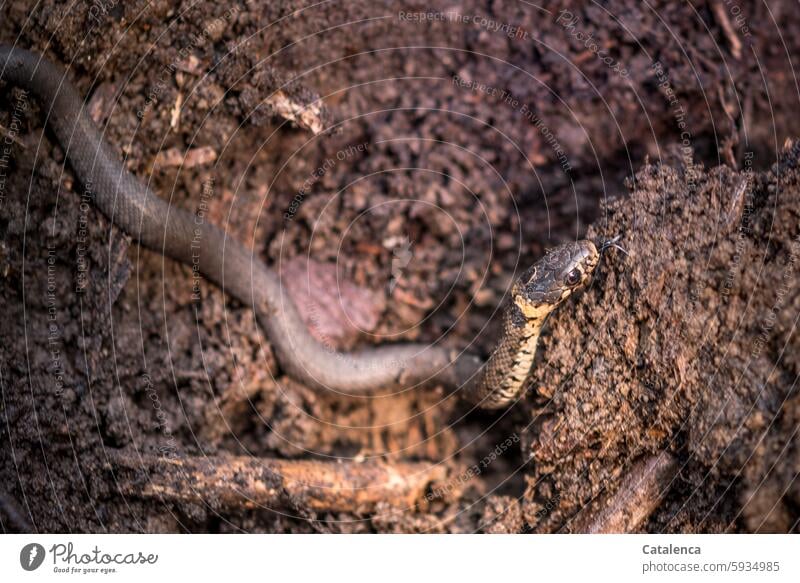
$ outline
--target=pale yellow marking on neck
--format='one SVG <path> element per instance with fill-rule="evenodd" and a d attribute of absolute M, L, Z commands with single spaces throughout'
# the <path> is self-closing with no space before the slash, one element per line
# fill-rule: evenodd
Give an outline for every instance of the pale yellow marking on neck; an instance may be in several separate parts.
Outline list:
<path fill-rule="evenodd" d="M 538 306 L 534 306 L 521 300 L 517 295 L 514 299 L 515 304 L 520 308 L 527 320 L 538 322 L 536 325 L 540 325 L 540 324 L 553 308 L 554 307 L 544 304 Z"/>

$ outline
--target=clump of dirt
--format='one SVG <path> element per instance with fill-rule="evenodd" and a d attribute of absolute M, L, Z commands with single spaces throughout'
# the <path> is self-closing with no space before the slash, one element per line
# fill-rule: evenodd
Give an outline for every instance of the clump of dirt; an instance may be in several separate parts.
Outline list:
<path fill-rule="evenodd" d="M 539 9 L 519 2 L 331 3 L 307 8 L 302 2 L 89 2 L 69 5 L 8 3 L 0 20 L 0 40 L 38 50 L 65 66 L 126 166 L 163 197 L 223 227 L 277 269 L 307 256 L 378 298 L 360 338 L 331 336 L 336 349 L 355 343 L 437 339 L 487 355 L 497 334 L 495 316 L 514 276 L 553 243 L 584 236 L 623 234 L 630 258 L 610 251 L 593 289 L 552 320 L 540 366 L 545 367 L 527 404 L 498 415 L 471 414 L 436 391 L 369 400 L 320 395 L 283 377 L 251 312 L 181 266 L 134 245 L 91 206 L 43 124 L 45 107 L 0 83 L 0 138 L 12 137 L 0 189 L 0 296 L 7 313 L 0 335 L 0 368 L 3 501 L 39 531 L 313 531 L 319 523 L 264 510 L 222 515 L 205 506 L 122 498 L 106 468 L 106 447 L 179 455 L 222 453 L 297 458 L 334 456 L 445 461 L 454 477 L 414 512 L 342 517 L 324 528 L 346 531 L 542 531 L 560 529 L 589 500 L 615 485 L 633 458 L 668 447 L 683 463 L 681 476 L 644 530 L 789 530 L 796 527 L 796 399 L 792 391 L 797 353 L 780 343 L 793 331 L 794 286 L 777 300 L 796 223 L 793 149 L 769 172 L 779 143 L 800 131 L 790 56 L 800 48 L 800 26 L 788 1 L 744 9 L 747 29 L 726 27 L 714 7 L 616 0 L 604 6 L 544 2 Z M 623 183 L 649 159 L 662 161 L 638 172 L 627 197 Z M 749 175 L 741 209 L 732 195 Z"/>
<path fill-rule="evenodd" d="M 613 489 L 634 460 L 645 454 L 670 450 L 680 459 L 684 473 L 670 485 L 681 506 L 653 517 L 646 530 L 683 531 L 682 508 L 689 508 L 698 519 L 691 530 L 771 530 L 783 532 L 798 528 L 796 466 L 787 456 L 796 446 L 798 340 L 794 330 L 800 301 L 800 235 L 797 210 L 800 199 L 799 147 L 793 146 L 768 172 L 752 174 L 720 167 L 707 171 L 697 166 L 670 167 L 649 165 L 636 175 L 636 188 L 628 198 L 608 207 L 604 228 L 590 228 L 587 236 L 600 238 L 620 234 L 629 255 L 609 250 L 594 285 L 572 310 L 559 313 L 551 324 L 552 333 L 544 343 L 545 360 L 525 431 L 523 451 L 534 469 L 526 474 L 527 488 L 520 507 L 527 523 L 538 530 L 548 531 L 566 522 L 606 488 Z M 558 505 L 542 517 L 542 505 L 556 496 Z"/>

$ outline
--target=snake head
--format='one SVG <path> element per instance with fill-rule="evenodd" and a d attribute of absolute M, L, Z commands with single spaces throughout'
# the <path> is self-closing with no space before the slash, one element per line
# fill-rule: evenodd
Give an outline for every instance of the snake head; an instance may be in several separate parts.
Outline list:
<path fill-rule="evenodd" d="M 599 252 L 592 241 L 582 240 L 561 245 L 547 252 L 545 256 L 524 273 L 517 282 L 513 291 L 514 301 L 528 318 L 535 318 L 545 316 L 574 292 L 584 287 L 589 281 L 599 261 Z"/>

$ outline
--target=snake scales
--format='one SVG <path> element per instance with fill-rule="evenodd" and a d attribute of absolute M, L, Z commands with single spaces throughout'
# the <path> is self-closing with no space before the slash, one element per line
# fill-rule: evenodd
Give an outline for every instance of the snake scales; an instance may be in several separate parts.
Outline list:
<path fill-rule="evenodd" d="M 505 311 L 503 335 L 487 363 L 473 355 L 433 344 L 390 344 L 367 348 L 343 355 L 332 353 L 310 335 L 294 304 L 282 288 L 278 275 L 255 257 L 254 252 L 229 237 L 219 227 L 206 223 L 200 226 L 200 257 L 192 246 L 198 226 L 192 213 L 169 205 L 125 169 L 86 113 L 84 101 L 67 78 L 66 71 L 31 51 L 0 45 L 0 79 L 34 93 L 44 106 L 48 121 L 76 174 L 99 208 L 111 221 L 145 247 L 189 265 L 199 265 L 199 270 L 228 294 L 251 306 L 269 339 L 282 369 L 294 379 L 314 388 L 350 394 L 370 394 L 382 389 L 405 388 L 433 382 L 443 386 L 484 409 L 500 409 L 518 398 L 532 366 L 540 332 L 548 315 L 575 291 L 586 285 L 600 258 L 595 244 L 585 240 L 559 246 L 526 271 L 513 285 L 511 301 Z"/>

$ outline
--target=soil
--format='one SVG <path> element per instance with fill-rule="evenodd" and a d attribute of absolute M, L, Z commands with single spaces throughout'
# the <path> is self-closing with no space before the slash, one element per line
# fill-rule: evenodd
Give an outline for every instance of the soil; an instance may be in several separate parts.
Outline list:
<path fill-rule="evenodd" d="M 0 517 L 4 531 L 79 532 L 557 532 L 600 495 L 613 492 L 637 459 L 668 450 L 681 469 L 665 487 L 666 497 L 637 529 L 649 532 L 797 532 L 800 528 L 800 423 L 798 314 L 800 310 L 800 167 L 798 87 L 789 56 L 800 50 L 800 25 L 794 3 L 661 2 L 527 3 L 514 1 L 301 3 L 94 0 L 65 4 L 11 2 L 1 7 L 0 41 L 38 50 L 66 67 L 107 139 L 130 169 L 164 198 L 221 226 L 287 277 L 314 334 L 337 349 L 390 341 L 440 341 L 488 355 L 498 334 L 497 313 L 515 276 L 550 246 L 580 237 L 619 239 L 627 254 L 610 248 L 591 287 L 550 318 L 528 396 L 504 413 L 475 413 L 435 388 L 369 400 L 316 393 L 282 375 L 252 312 L 185 267 L 139 247 L 91 206 L 45 123 L 47 109 L 15 88 L 0 83 L 0 178 L 0 296 L 5 313 L 0 342 Z M 426 504 L 359 514 L 236 508 L 123 495 L 110 459 L 118 451 L 183 456 L 258 456 L 288 459 L 366 458 L 444 464 L 451 477 Z"/>

